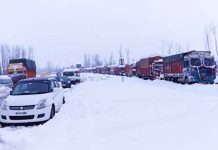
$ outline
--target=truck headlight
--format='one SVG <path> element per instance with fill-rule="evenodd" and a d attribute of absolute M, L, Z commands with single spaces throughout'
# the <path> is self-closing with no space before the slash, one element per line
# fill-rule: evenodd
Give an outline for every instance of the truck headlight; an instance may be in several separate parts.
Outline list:
<path fill-rule="evenodd" d="M 1 110 L 7 110 L 7 101 L 3 101 L 1 105 Z"/>
<path fill-rule="evenodd" d="M 41 100 L 37 105 L 37 109 L 42 109 L 46 107 L 47 105 L 47 100 L 45 99 Z"/>

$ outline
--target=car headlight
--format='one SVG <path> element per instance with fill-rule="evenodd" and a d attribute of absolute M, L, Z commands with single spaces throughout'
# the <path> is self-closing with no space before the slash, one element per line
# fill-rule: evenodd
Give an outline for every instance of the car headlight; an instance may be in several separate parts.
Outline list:
<path fill-rule="evenodd" d="M 1 110 L 7 110 L 7 101 L 3 101 L 1 105 Z"/>
<path fill-rule="evenodd" d="M 71 83 L 69 80 L 68 83 Z"/>
<path fill-rule="evenodd" d="M 42 109 L 46 107 L 47 105 L 47 100 L 45 99 L 41 100 L 37 105 L 37 109 Z"/>

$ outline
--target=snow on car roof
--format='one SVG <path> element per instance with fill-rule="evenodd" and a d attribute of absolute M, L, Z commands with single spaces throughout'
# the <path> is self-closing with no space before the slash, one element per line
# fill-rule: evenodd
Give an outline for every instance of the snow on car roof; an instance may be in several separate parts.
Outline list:
<path fill-rule="evenodd" d="M 12 79 L 8 76 L 6 75 L 0 75 L 0 79 L 4 79 L 4 80 L 8 79 Z"/>
<path fill-rule="evenodd" d="M 68 69 L 64 69 L 63 72 L 72 72 L 79 71 L 79 69 L 75 68 L 70 68 Z"/>

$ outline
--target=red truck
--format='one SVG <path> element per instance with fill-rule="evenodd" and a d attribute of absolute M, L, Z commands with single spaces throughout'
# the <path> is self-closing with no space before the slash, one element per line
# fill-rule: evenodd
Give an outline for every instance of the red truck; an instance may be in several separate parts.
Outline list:
<path fill-rule="evenodd" d="M 11 78 L 14 84 L 16 84 L 19 80 L 23 79 L 36 77 L 36 66 L 35 61 L 27 59 L 11 59 L 9 62 L 9 67 L 8 65 L 7 72 L 8 74 Z"/>
<path fill-rule="evenodd" d="M 132 77 L 133 73 L 132 66 L 128 64 L 126 64 L 125 67 L 125 75 L 128 77 Z"/>
<path fill-rule="evenodd" d="M 177 82 L 189 84 L 194 83 L 208 83 L 213 84 L 216 77 L 216 64 L 213 56 L 211 56 L 211 52 L 209 51 L 191 51 L 183 53 L 182 53 L 165 57 L 163 58 L 164 68 L 164 79 L 169 80 Z"/>
<path fill-rule="evenodd" d="M 162 57 L 160 56 L 153 56 L 155 57 L 151 57 L 142 59 L 136 63 L 136 73 L 137 77 L 145 79 L 149 79 L 153 80 L 157 78 L 159 78 L 159 77 L 163 71 L 163 64 Z"/>

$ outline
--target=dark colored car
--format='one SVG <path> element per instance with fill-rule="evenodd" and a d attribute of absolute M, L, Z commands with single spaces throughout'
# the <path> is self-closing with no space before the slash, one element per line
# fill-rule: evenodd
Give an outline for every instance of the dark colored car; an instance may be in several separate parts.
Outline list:
<path fill-rule="evenodd" d="M 71 81 L 68 77 L 64 76 L 63 76 L 59 78 L 61 79 L 60 80 L 62 84 L 63 89 L 64 88 L 71 88 Z"/>

